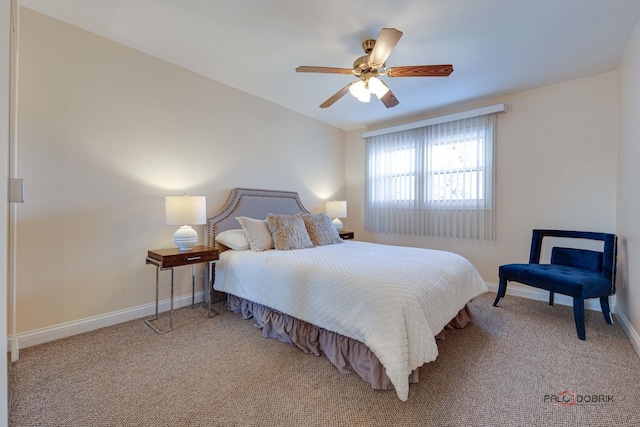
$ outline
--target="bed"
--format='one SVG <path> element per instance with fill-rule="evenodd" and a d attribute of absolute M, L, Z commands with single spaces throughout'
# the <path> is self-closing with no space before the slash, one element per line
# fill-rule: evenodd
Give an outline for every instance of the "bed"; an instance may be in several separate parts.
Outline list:
<path fill-rule="evenodd" d="M 302 235 L 300 245 L 293 248 L 285 246 L 299 231 L 299 218 L 305 219 L 309 237 L 314 237 L 315 230 L 308 227 L 325 219 L 323 214 L 312 214 L 303 206 L 296 192 L 238 188 L 233 190 L 224 208 L 207 222 L 207 242 L 222 250 L 215 271 L 214 290 L 227 293 L 227 306 L 233 311 L 253 320 L 266 337 L 272 337 L 296 346 L 309 353 L 326 356 L 341 373 L 355 373 L 375 388 L 385 389 L 394 388 L 399 399 L 408 400 L 409 384 L 418 381 L 418 367 L 436 359 L 438 353 L 436 339 L 446 328 L 463 327 L 472 319 L 466 303 L 488 289 L 476 269 L 465 258 L 449 252 L 415 248 L 383 245 L 350 240 L 328 243 L 315 239 L 312 246 Z M 265 217 L 277 249 L 257 250 L 252 244 L 223 240 L 234 249 L 221 244 L 217 236 L 255 236 L 246 221 L 262 228 Z M 288 237 L 282 239 L 283 229 Z"/>

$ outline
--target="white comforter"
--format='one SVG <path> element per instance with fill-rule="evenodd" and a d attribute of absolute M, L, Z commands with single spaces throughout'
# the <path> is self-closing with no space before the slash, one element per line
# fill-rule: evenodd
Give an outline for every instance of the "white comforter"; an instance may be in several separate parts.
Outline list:
<path fill-rule="evenodd" d="M 435 337 L 458 312 L 473 298 L 487 291 L 486 284 L 471 263 L 461 256 L 448 252 L 415 248 L 391 246 L 354 241 L 339 244 L 289 251 L 273 250 L 262 252 L 228 250 L 222 253 L 216 267 L 214 288 L 264 305 L 326 329 L 360 341 L 369 347 L 381 362 L 400 399 L 407 400 L 409 389 L 408 377 L 412 371 L 427 362 L 435 360 L 438 354 Z"/>

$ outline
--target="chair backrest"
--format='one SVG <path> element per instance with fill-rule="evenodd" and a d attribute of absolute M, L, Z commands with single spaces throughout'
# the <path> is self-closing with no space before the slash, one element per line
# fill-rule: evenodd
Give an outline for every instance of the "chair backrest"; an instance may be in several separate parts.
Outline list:
<path fill-rule="evenodd" d="M 604 278 L 611 282 L 612 288 L 612 293 L 615 293 L 616 264 L 617 260 L 617 238 L 616 234 L 604 233 L 560 230 L 543 230 L 537 229 L 533 231 L 529 263 L 539 264 L 543 238 L 546 237 L 556 237 L 582 239 L 596 240 L 604 242 L 604 247 L 602 252 L 581 249 L 558 247 L 552 248 L 551 264 L 558 264 L 600 272 Z"/>
<path fill-rule="evenodd" d="M 551 264 L 565 265 L 566 266 L 602 273 L 603 269 L 603 253 L 596 251 L 572 248 L 556 247 L 552 247 Z"/>

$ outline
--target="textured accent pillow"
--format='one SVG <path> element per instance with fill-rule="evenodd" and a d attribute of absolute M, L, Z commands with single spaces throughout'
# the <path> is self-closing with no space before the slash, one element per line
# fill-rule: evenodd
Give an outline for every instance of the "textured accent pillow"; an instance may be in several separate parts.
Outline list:
<path fill-rule="evenodd" d="M 329 216 L 323 213 L 315 215 L 309 214 L 302 214 L 300 215 L 303 220 L 308 233 L 312 242 L 316 246 L 320 246 L 334 244 L 343 242 L 338 233 Z"/>
<path fill-rule="evenodd" d="M 231 230 L 227 230 L 220 233 L 215 237 L 215 241 L 231 249 L 241 251 L 250 249 L 250 245 L 245 232 L 241 229 L 233 229 Z"/>
<path fill-rule="evenodd" d="M 298 216 L 292 215 L 268 214 L 266 221 L 273 237 L 274 245 L 276 250 L 288 250 L 308 248 L 313 246 L 303 220 Z"/>
<path fill-rule="evenodd" d="M 239 217 L 235 218 L 239 221 L 246 235 L 251 251 L 262 251 L 272 249 L 274 248 L 273 238 L 265 220 L 260 220 L 247 217 Z"/>

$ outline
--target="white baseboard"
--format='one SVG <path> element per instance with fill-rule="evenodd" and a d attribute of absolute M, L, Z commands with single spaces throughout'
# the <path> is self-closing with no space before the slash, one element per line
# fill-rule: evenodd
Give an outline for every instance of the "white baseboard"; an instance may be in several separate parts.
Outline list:
<path fill-rule="evenodd" d="M 545 290 L 541 290 L 534 288 L 526 288 L 510 285 L 507 288 L 506 294 L 534 300 L 544 301 L 548 302 L 549 298 L 549 292 Z M 573 298 L 568 296 L 556 293 L 554 297 L 554 304 L 558 304 L 573 307 Z M 585 301 L 585 309 L 601 312 L 600 302 L 599 299 L 589 299 Z M 497 293 L 498 289 L 498 284 L 492 283 L 486 283 L 491 292 Z M 610 309 L 611 313 L 617 314 L 615 310 L 615 303 L 610 303 Z"/>
<path fill-rule="evenodd" d="M 626 317 L 622 311 L 620 313 L 616 313 L 616 318 L 620 323 L 627 336 L 630 340 L 637 354 L 640 356 L 640 336 L 635 330 Z"/>
<path fill-rule="evenodd" d="M 155 313 L 155 302 L 152 303 L 78 320 L 21 333 L 17 335 L 18 344 L 15 349 L 20 349 L 48 342 L 82 333 L 117 324 L 154 315 Z M 192 299 L 192 294 L 186 295 L 174 298 L 174 309 L 191 305 Z M 166 299 L 159 302 L 159 312 L 165 312 L 169 310 L 170 306 L 170 300 Z M 200 291 L 195 293 L 195 302 L 199 303 L 204 301 L 205 291 Z M 12 349 L 12 338 L 8 337 L 7 348 Z"/>

